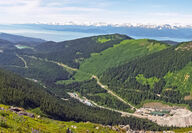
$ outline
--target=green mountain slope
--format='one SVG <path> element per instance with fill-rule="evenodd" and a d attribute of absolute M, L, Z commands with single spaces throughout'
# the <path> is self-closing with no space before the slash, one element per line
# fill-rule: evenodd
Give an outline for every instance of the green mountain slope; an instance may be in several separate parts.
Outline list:
<path fill-rule="evenodd" d="M 90 37 L 79 39 L 68 41 L 56 43 L 52 42 L 48 42 L 37 46 L 38 47 L 35 47 L 36 52 L 35 55 L 36 56 L 43 58 L 47 58 L 48 60 L 52 60 L 64 63 L 65 64 L 72 67 L 78 68 L 80 63 L 81 62 L 85 59 L 90 57 L 91 53 L 97 53 L 102 51 L 108 48 L 113 46 L 113 45 L 117 44 L 123 40 L 127 39 L 131 39 L 130 37 L 123 35 L 117 34 L 114 34 L 110 35 L 104 35 L 100 36 Z"/>
<path fill-rule="evenodd" d="M 31 81 L 24 79 L 21 77 L 12 73 L 4 71 L 5 70 L 0 70 L 0 103 L 8 105 L 20 106 L 23 107 L 27 109 L 31 109 L 40 108 L 41 111 L 51 118 L 52 118 L 65 121 L 71 121 L 71 120 L 79 122 L 82 121 L 87 121 L 108 125 L 126 124 L 130 124 L 132 129 L 149 129 L 160 130 L 165 129 L 155 124 L 150 121 L 144 119 L 129 117 L 122 117 L 120 113 L 114 112 L 110 110 L 99 108 L 97 107 L 87 106 L 71 98 L 67 97 L 68 99 L 63 101 L 60 97 L 56 96 L 39 85 L 36 84 Z M 142 125 L 147 125 L 149 126 L 144 126 Z M 139 123 L 137 122 L 140 121 Z"/>
<path fill-rule="evenodd" d="M 0 103 L 19 106 L 27 108 L 38 108 L 47 115 L 52 118 L 67 121 L 90 121 L 96 123 L 113 125 L 118 124 L 128 124 L 132 123 L 132 128 L 139 129 L 163 129 L 150 121 L 129 117 L 121 117 L 123 111 L 132 113 L 145 102 L 153 100 L 179 104 L 185 104 L 192 108 L 191 79 L 191 69 L 192 55 L 191 42 L 182 43 L 176 46 L 171 46 L 157 41 L 145 39 L 135 40 L 123 35 L 113 34 L 111 35 L 97 36 L 62 42 L 58 43 L 52 42 L 46 42 L 30 49 L 10 49 L 3 52 L 0 57 L 0 66 L 14 72 L 43 85 L 43 87 L 32 82 L 24 79 L 16 75 L 9 77 L 9 73 L 2 71 L 2 84 L 0 98 Z"/>
<path fill-rule="evenodd" d="M 158 42 L 150 40 L 144 39 L 140 39 L 142 40 L 125 40 L 118 44 L 99 53 L 93 53 L 91 57 L 82 62 L 80 66 L 79 72 L 76 73 L 74 77 L 75 77 L 76 80 L 86 79 L 81 77 L 85 76 L 80 74 L 82 74 L 82 72 L 98 75 L 100 75 L 108 69 L 120 65 L 124 64 L 136 58 L 156 52 L 168 48 L 168 45 Z M 87 79 L 88 80 L 89 76 Z"/>
<path fill-rule="evenodd" d="M 123 64 L 124 64 L 136 58 L 138 58 L 155 52 L 160 51 L 169 47 L 167 44 L 164 44 L 156 41 L 144 39 L 140 39 L 142 40 L 125 40 L 120 43 L 113 46 L 99 53 L 93 53 L 92 56 L 80 64 L 80 68 L 76 72 L 72 79 L 68 80 L 58 81 L 57 83 L 61 85 L 64 84 L 69 84 L 73 82 L 77 82 L 90 80 L 93 74 L 94 75 L 100 75 L 104 72 L 110 68 Z M 127 105 L 121 101 L 116 97 L 112 96 L 106 91 L 102 88 L 96 92 L 94 91 L 97 90 L 96 84 L 95 86 L 90 86 L 87 82 L 83 82 L 77 86 L 68 86 L 62 87 L 66 90 L 71 92 L 76 91 L 87 98 L 94 101 L 95 102 L 100 105 L 112 108 L 125 111 L 132 112 L 130 106 Z"/>
<path fill-rule="evenodd" d="M 30 81 L 26 80 L 21 77 L 16 75 L 9 72 L 3 71 L 5 70 L 0 69 L 0 102 L 4 104 L 8 104 L 12 105 L 25 107 L 27 108 L 32 107 L 30 108 L 39 107 L 40 105 L 40 103 L 43 98 L 47 95 L 47 92 L 40 86 Z"/>
<path fill-rule="evenodd" d="M 178 71 L 172 72 L 168 72 L 164 77 L 164 78 L 166 82 L 166 84 L 164 88 L 165 90 L 167 89 L 171 89 L 173 88 L 180 91 L 182 94 L 187 93 L 191 93 L 192 91 L 192 76 L 191 78 L 192 70 L 192 62 L 189 62 L 184 68 Z"/>
<path fill-rule="evenodd" d="M 17 54 L 17 55 L 16 59 L 20 61 L 18 62 L 22 62 L 21 65 L 17 63 L 19 65 L 2 65 L 2 67 L 13 71 L 25 77 L 32 79 L 34 79 L 40 82 L 44 82 L 46 83 L 51 82 L 55 82 L 58 80 L 64 80 L 70 78 L 70 77 L 72 73 L 68 71 L 62 67 L 57 65 L 57 64 L 40 59 L 30 56 L 22 56 Z"/>
<path fill-rule="evenodd" d="M 190 68 L 192 59 L 191 46 L 191 42 L 183 43 L 177 46 L 172 47 L 153 54 L 136 59 L 126 64 L 110 69 L 102 75 L 102 82 L 109 85 L 111 89 L 125 99 L 133 104 L 137 105 L 141 103 L 146 100 L 160 100 L 168 102 L 177 103 L 186 103 L 190 105 L 192 101 L 184 101 L 184 97 L 191 92 L 190 75 Z"/>
<path fill-rule="evenodd" d="M 70 70 L 70 66 L 78 68 L 79 64 L 85 59 L 90 57 L 91 53 L 99 52 L 104 50 L 126 39 L 132 39 L 129 37 L 124 35 L 116 34 L 106 35 L 90 37 L 74 40 L 56 43 L 57 42 L 48 42 L 40 44 L 29 49 L 26 48 L 22 49 L 11 48 L 7 50 L 0 54 L 0 65 L 1 67 L 15 72 L 25 77 L 41 81 L 42 82 L 48 82 L 53 83 L 60 80 L 67 80 L 71 78 L 74 72 Z"/>

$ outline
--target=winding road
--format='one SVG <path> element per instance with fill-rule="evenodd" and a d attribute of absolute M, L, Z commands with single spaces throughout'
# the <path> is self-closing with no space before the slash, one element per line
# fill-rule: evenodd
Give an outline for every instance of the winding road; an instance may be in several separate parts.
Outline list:
<path fill-rule="evenodd" d="M 24 68 L 28 68 L 27 62 L 26 62 L 24 58 L 17 54 L 15 55 L 20 59 L 21 59 L 24 64 Z"/>
<path fill-rule="evenodd" d="M 34 56 L 30 56 L 24 55 L 27 57 L 37 60 L 48 62 L 53 63 L 66 69 L 67 70 L 74 71 L 78 71 L 78 69 L 74 68 L 71 67 L 67 65 L 60 62 L 55 61 L 51 60 L 44 59 L 42 58 L 38 58 Z"/>
<path fill-rule="evenodd" d="M 64 67 L 66 69 L 73 71 L 78 71 L 78 69 L 70 67 L 68 65 L 58 62 L 49 60 L 47 61 L 58 65 L 59 66 Z"/>
<path fill-rule="evenodd" d="M 108 91 L 106 92 L 115 97 L 122 102 L 130 106 L 132 110 L 136 110 L 135 111 L 138 109 L 134 107 L 134 106 L 127 102 L 119 96 L 109 89 L 107 85 L 103 85 L 100 81 L 98 77 L 96 75 L 92 75 L 92 78 L 96 79 L 98 85 L 102 88 Z M 56 64 L 59 66 L 60 66 L 68 70 L 73 71 L 78 71 L 78 69 L 70 67 L 68 65 L 55 61 L 45 59 L 34 57 L 36 56 L 28 56 L 26 57 L 32 58 L 38 60 L 44 61 Z M 18 58 L 19 58 L 24 62 L 25 66 L 25 68 L 28 68 L 26 61 L 21 57 L 18 55 L 17 54 Z M 109 109 L 112 110 L 114 109 Z M 117 111 L 120 112 L 122 111 Z M 98 104 L 97 106 L 99 106 Z M 125 112 L 124 113 L 125 115 Z M 129 114 L 130 116 L 130 113 Z"/>
<path fill-rule="evenodd" d="M 72 99 L 73 98 L 74 98 L 78 100 L 84 104 L 86 103 L 82 102 L 83 101 L 88 101 L 93 105 L 96 107 L 100 108 L 105 109 L 116 112 L 121 114 L 122 117 L 130 117 L 131 116 L 139 118 L 145 118 L 143 119 L 149 118 L 147 116 L 143 116 L 139 114 L 134 113 L 130 113 L 122 111 L 108 107 L 103 106 L 99 105 L 93 101 L 88 99 L 85 97 L 83 97 L 83 99 L 79 97 L 79 95 L 75 93 L 75 97 L 73 94 L 74 93 L 68 93 Z"/>
<path fill-rule="evenodd" d="M 136 110 L 138 109 L 134 107 L 134 106 L 127 102 L 116 94 L 112 91 L 109 89 L 107 85 L 103 85 L 100 81 L 98 77 L 94 75 L 92 75 L 92 78 L 96 79 L 98 85 L 102 88 L 106 90 L 107 90 L 107 92 L 118 99 L 122 102 L 128 105 L 133 109 L 131 110 Z"/>

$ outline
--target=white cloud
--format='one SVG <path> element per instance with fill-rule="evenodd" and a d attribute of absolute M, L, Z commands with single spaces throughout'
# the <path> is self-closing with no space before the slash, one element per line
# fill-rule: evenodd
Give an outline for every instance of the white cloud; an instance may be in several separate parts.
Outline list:
<path fill-rule="evenodd" d="M 63 6 L 62 5 L 60 2 L 52 2 L 47 4 L 46 5 L 46 6 L 51 7 Z"/>
<path fill-rule="evenodd" d="M 35 3 L 35 5 L 39 5 L 41 1 L 42 0 L 6 0 L 4 1 L 0 1 L 0 6 L 10 6 L 8 7 L 16 6 L 20 6 L 18 5 L 23 6 L 27 6 L 25 5 L 30 6 L 28 5 L 33 6 Z"/>
<path fill-rule="evenodd" d="M 103 2 L 104 0 L 91 1 L 89 0 L 49 0 L 49 2 L 45 2 L 48 0 L 0 0 L 0 17 L 1 15 L 0 23 L 31 23 L 40 22 L 49 23 L 54 22 L 61 23 L 65 22 L 74 21 L 79 23 L 96 22 L 118 23 L 140 23 L 149 24 L 147 23 L 163 24 L 170 23 L 168 24 L 177 23 L 190 24 L 192 21 L 192 14 L 183 14 L 175 12 L 154 12 L 150 13 L 139 11 L 141 12 L 137 12 L 128 10 L 121 11 L 108 8 L 113 4 L 109 2 Z M 154 5 L 155 7 L 160 5 Z M 135 0 L 130 0 L 133 1 Z"/>
<path fill-rule="evenodd" d="M 103 9 L 96 8 L 90 7 L 84 7 L 66 6 L 58 7 L 56 6 L 60 6 L 60 4 L 55 2 L 51 2 L 51 3 L 45 6 L 41 6 L 41 4 L 42 0 L 8 0 L 5 2 L 0 2 L 0 14 L 1 18 L 0 23 L 27 23 L 42 22 L 55 22 L 74 21 L 72 20 L 79 21 L 85 21 L 87 17 L 89 20 L 89 15 L 92 16 L 98 12 L 103 12 Z M 7 6 L 2 6 L 5 5 Z"/>

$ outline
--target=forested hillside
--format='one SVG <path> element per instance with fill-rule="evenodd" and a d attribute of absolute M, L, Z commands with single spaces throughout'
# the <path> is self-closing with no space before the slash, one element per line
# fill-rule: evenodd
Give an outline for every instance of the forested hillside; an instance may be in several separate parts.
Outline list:
<path fill-rule="evenodd" d="M 14 48 L 14 44 L 8 41 L 0 39 L 0 50 L 2 50 L 2 51 L 6 49 L 13 49 Z"/>
<path fill-rule="evenodd" d="M 35 55 L 42 58 L 46 58 L 50 60 L 54 60 L 68 65 L 72 67 L 78 68 L 80 63 L 85 59 L 89 57 L 90 57 L 91 53 L 98 53 L 114 45 L 119 43 L 123 40 L 128 39 L 132 39 L 129 37 L 124 35 L 114 34 L 112 35 L 98 36 L 85 38 L 73 40 L 71 41 L 60 42 L 58 43 L 50 42 L 43 44 L 39 45 L 36 47 L 34 48 L 37 50 L 37 54 L 36 52 Z"/>
<path fill-rule="evenodd" d="M 27 47 L 27 45 L 20 45 L 17 50 L 13 44 L 14 49 L 10 49 L 11 47 L 7 50 L 0 53 L 0 66 L 4 68 L 15 72 L 25 77 L 45 82 L 54 82 L 62 80 L 66 80 L 71 79 L 74 72 L 69 69 L 65 69 L 69 66 L 78 68 L 81 62 L 82 62 L 87 58 L 89 58 L 92 53 L 100 52 L 114 45 L 119 43 L 123 40 L 127 39 L 131 39 L 130 37 L 123 35 L 115 34 L 111 34 L 113 35 L 97 36 L 91 37 L 74 40 L 56 43 L 54 42 L 46 42 L 33 47 Z M 6 45 L 5 43 L 2 44 Z M 60 63 L 60 65 L 57 64 Z"/>
<path fill-rule="evenodd" d="M 89 121 L 97 123 L 113 125 L 118 124 L 129 124 L 134 129 L 150 129 L 159 130 L 164 129 L 150 121 L 142 119 L 143 116 L 134 115 L 145 102 L 152 101 L 168 102 L 170 104 L 182 104 L 192 107 L 192 95 L 191 84 L 192 78 L 191 76 L 192 72 L 191 68 L 192 62 L 192 42 L 187 42 L 172 46 L 165 43 L 147 39 L 142 39 L 136 40 L 124 35 L 113 34 L 109 35 L 97 36 L 68 41 L 62 42 L 47 42 L 30 47 L 26 45 L 16 46 L 11 44 L 12 46 L 6 45 L 6 41 L 2 42 L 4 49 L 0 49 L 0 67 L 14 72 L 20 76 L 1 70 L 1 82 L 0 86 L 1 90 L 0 99 L 0 103 L 31 108 L 38 108 L 51 118 L 67 121 Z M 135 117 L 121 117 L 128 115 Z"/>
<path fill-rule="evenodd" d="M 24 107 L 25 108 L 36 108 L 40 107 L 40 109 L 50 117 L 56 119 L 67 121 L 73 120 L 74 121 L 89 121 L 97 123 L 113 125 L 116 124 L 130 124 L 130 126 L 134 129 L 147 129 L 160 130 L 164 129 L 151 122 L 147 120 L 135 118 L 129 117 L 131 118 L 124 117 L 120 117 L 122 116 L 118 113 L 113 112 L 108 110 L 91 107 L 82 104 L 72 99 L 70 99 L 67 101 L 60 100 L 60 99 L 50 93 L 42 87 L 41 86 L 36 84 L 21 77 L 6 71 L 0 70 L 0 102 L 4 104 Z M 144 125 L 149 125 L 146 127 L 142 125 Z"/>
<path fill-rule="evenodd" d="M 191 63 L 192 59 L 191 48 L 191 42 L 183 43 L 177 46 L 174 46 L 159 52 L 146 56 L 139 58 L 128 63 L 108 70 L 101 76 L 103 82 L 109 85 L 111 89 L 123 97 L 128 101 L 136 105 L 141 103 L 143 101 L 148 99 L 155 100 L 162 100 L 167 102 L 178 103 L 185 103 L 191 101 L 184 101 L 184 97 L 191 92 L 191 84 L 187 81 L 190 77 L 190 72 L 189 67 Z"/>
<path fill-rule="evenodd" d="M 92 75 L 100 75 L 104 72 L 110 68 L 126 63 L 136 58 L 144 56 L 155 52 L 160 51 L 169 47 L 169 45 L 152 40 L 143 39 L 139 40 L 134 40 L 127 36 L 123 35 L 115 34 L 110 35 L 97 36 L 80 39 L 58 43 L 52 42 L 47 42 L 36 46 L 32 48 L 25 47 L 21 49 L 11 50 L 1 53 L 0 63 L 3 68 L 13 71 L 27 78 L 44 85 L 45 86 L 51 86 L 51 91 L 55 93 L 61 97 L 65 97 L 67 94 L 67 92 L 71 92 L 75 91 L 80 93 L 83 96 L 103 106 L 125 111 L 132 112 L 129 106 L 124 103 L 117 98 L 113 97 L 109 94 L 94 81 L 89 81 Z M 70 84 L 71 82 L 84 81 L 85 79 L 85 82 L 75 84 L 75 86 L 71 85 L 68 86 L 62 85 L 64 83 Z M 69 67 L 74 65 L 73 64 L 77 67 L 80 65 L 80 70 Z M 54 83 L 61 83 L 59 87 Z M 81 58 L 82 60 L 79 62 L 76 61 Z M 98 88 L 97 92 L 94 91 Z M 91 90 L 87 90 L 88 87 Z"/>
<path fill-rule="evenodd" d="M 155 52 L 160 51 L 169 47 L 168 45 L 163 43 L 152 40 L 144 39 L 137 40 L 131 39 L 133 40 L 125 40 L 114 46 L 103 51 L 99 53 L 93 53 L 91 57 L 87 59 L 83 62 L 81 63 L 79 71 L 74 76 L 76 80 L 86 79 L 85 78 L 83 74 L 82 76 L 82 72 L 84 72 L 96 75 L 100 75 L 104 72 L 110 68 L 118 66 L 126 63 L 136 58 L 144 56 Z"/>

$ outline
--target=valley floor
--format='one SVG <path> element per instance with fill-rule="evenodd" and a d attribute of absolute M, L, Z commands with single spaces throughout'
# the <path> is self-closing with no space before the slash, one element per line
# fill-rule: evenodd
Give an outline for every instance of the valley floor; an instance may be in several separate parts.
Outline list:
<path fill-rule="evenodd" d="M 69 95 L 73 98 L 77 99 L 85 104 L 89 106 L 94 106 L 114 111 L 122 114 L 122 116 L 131 116 L 141 118 L 148 119 L 162 126 L 167 126 L 186 127 L 192 125 L 192 112 L 186 109 L 182 108 L 169 108 L 169 113 L 165 115 L 162 116 L 157 114 L 158 115 L 154 115 L 151 113 L 156 112 L 156 113 L 160 112 L 160 113 L 164 110 L 160 109 L 155 109 L 152 107 L 146 108 L 144 107 L 139 109 L 135 107 L 131 104 L 126 101 L 109 89 L 108 86 L 102 84 L 97 76 L 93 75 L 92 74 L 92 78 L 96 80 L 98 85 L 102 88 L 104 89 L 112 96 L 131 107 L 132 110 L 136 112 L 134 113 L 130 113 L 123 111 L 111 108 L 104 106 L 99 105 L 95 102 L 90 100 L 85 97 L 82 100 L 78 95 L 74 96 L 71 92 Z M 42 60 L 44 61 L 53 63 L 66 69 L 70 71 L 78 71 L 78 69 L 72 68 L 64 64 L 54 61 L 47 60 L 43 60 L 43 59 L 30 56 L 27 57 L 29 57 L 38 60 Z M 28 69 L 27 63 L 21 56 L 17 55 L 17 57 L 23 61 L 26 69 L 27 67 Z"/>

